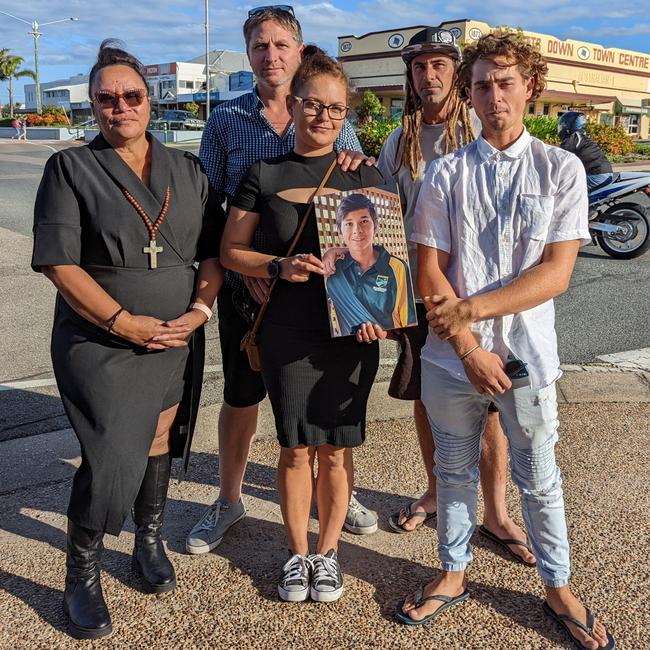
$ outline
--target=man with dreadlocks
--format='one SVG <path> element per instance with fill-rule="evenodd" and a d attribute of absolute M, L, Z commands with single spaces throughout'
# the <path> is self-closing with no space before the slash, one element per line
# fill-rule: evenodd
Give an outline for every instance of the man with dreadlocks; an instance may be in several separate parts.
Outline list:
<path fill-rule="evenodd" d="M 460 51 L 450 31 L 436 27 L 429 27 L 415 34 L 402 51 L 402 57 L 406 65 L 405 103 L 401 126 L 392 133 L 383 146 L 377 165 L 386 179 L 392 179 L 398 186 L 408 238 L 412 229 L 412 221 L 419 191 L 426 169 L 431 161 L 458 149 L 474 139 L 474 134 L 480 131 L 480 122 L 459 95 L 455 83 Z M 411 532 L 436 515 L 436 478 L 434 472 L 434 443 L 431 429 L 420 391 L 421 371 L 420 354 L 428 333 L 426 309 L 418 295 L 418 327 L 404 329 L 399 336 L 400 354 L 388 392 L 394 398 L 414 401 L 414 420 L 428 480 L 428 489 L 419 499 L 391 515 L 389 523 L 394 531 L 400 533 Z M 527 565 L 534 565 L 535 558 L 526 544 L 526 534 L 509 518 L 505 504 L 507 465 L 507 443 L 500 426 L 496 407 L 491 407 L 486 426 L 480 468 L 485 507 L 482 533 L 498 543 L 517 560 Z M 409 241 L 409 255 L 412 274 L 417 275 L 417 247 Z"/>

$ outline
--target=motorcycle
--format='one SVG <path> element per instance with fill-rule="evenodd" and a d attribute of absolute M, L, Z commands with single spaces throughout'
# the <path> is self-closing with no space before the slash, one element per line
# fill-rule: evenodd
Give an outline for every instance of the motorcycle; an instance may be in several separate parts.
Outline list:
<path fill-rule="evenodd" d="M 650 206 L 632 202 L 619 202 L 624 198 L 628 198 L 642 192 L 650 199 L 650 173 L 644 172 L 616 172 L 611 182 L 594 188 L 589 194 L 589 228 L 593 240 L 610 256 L 617 259 L 631 259 L 642 255 L 650 246 L 650 220 L 648 216 Z"/>

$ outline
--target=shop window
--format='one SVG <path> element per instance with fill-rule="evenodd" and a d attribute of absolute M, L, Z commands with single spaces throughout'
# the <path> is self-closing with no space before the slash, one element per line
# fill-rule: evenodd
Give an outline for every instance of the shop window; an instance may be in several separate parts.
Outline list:
<path fill-rule="evenodd" d="M 534 115 L 535 113 L 535 104 L 534 102 L 530 102 L 528 105 L 528 114 L 530 115 Z"/>
<path fill-rule="evenodd" d="M 629 116 L 628 131 L 629 135 L 634 136 L 639 134 L 639 114 L 633 114 Z"/>
<path fill-rule="evenodd" d="M 542 114 L 546 116 L 548 116 L 550 113 L 550 104 L 548 103 L 544 103 L 543 106 Z"/>
<path fill-rule="evenodd" d="M 390 103 L 390 118 L 395 119 L 400 118 L 403 112 L 404 100 L 401 98 L 391 98 Z"/>

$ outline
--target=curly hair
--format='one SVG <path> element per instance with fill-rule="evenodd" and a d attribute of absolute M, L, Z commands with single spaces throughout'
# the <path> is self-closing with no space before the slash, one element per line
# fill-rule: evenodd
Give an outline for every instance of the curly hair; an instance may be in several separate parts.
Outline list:
<path fill-rule="evenodd" d="M 522 32 L 505 29 L 498 29 L 480 38 L 475 44 L 465 47 L 460 65 L 458 69 L 457 82 L 460 95 L 463 99 L 469 99 L 468 91 L 471 86 L 473 65 L 478 59 L 486 59 L 493 60 L 497 57 L 505 57 L 510 61 L 509 65 L 516 65 L 524 79 L 533 79 L 534 83 L 533 94 L 529 100 L 533 101 L 539 97 L 545 88 L 548 69 L 547 63 L 535 45 L 526 38 Z"/>
<path fill-rule="evenodd" d="M 395 168 L 394 174 L 402 165 L 408 169 L 413 180 L 418 179 L 420 162 L 423 158 L 420 140 L 423 110 L 422 102 L 415 90 L 412 75 L 411 64 L 407 65 L 406 76 L 405 100 L 402 116 L 402 131 L 399 137 L 399 142 L 396 152 Z M 454 83 L 446 100 L 447 110 L 447 118 L 445 128 L 445 154 L 450 153 L 459 148 L 457 132 L 459 122 L 463 135 L 463 145 L 473 140 L 475 136 L 472 128 L 468 105 L 460 96 L 456 85 Z"/>

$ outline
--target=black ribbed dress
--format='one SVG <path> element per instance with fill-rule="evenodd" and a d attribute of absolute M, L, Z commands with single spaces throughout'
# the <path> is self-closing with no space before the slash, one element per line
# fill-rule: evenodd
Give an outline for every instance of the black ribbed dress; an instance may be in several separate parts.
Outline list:
<path fill-rule="evenodd" d="M 263 377 L 273 409 L 279 443 L 284 447 L 330 445 L 341 447 L 354 447 L 363 444 L 368 396 L 378 368 L 379 354 L 378 344 L 359 344 L 354 336 L 334 338 L 330 335 L 324 279 L 313 273 L 306 283 L 296 283 L 280 280 L 274 290 L 258 336 Z M 266 244 L 261 252 L 284 257 L 308 205 L 288 202 L 276 195 L 284 190 L 317 187 L 334 158 L 334 153 L 316 157 L 304 157 L 292 152 L 279 158 L 255 163 L 243 180 L 232 205 L 241 209 L 260 214 L 260 225 Z M 385 182 L 376 168 L 363 165 L 354 172 L 343 172 L 337 165 L 326 187 L 344 191 L 381 185 Z M 321 257 L 315 216 L 312 214 L 295 248 L 295 253 L 310 253 Z"/>

